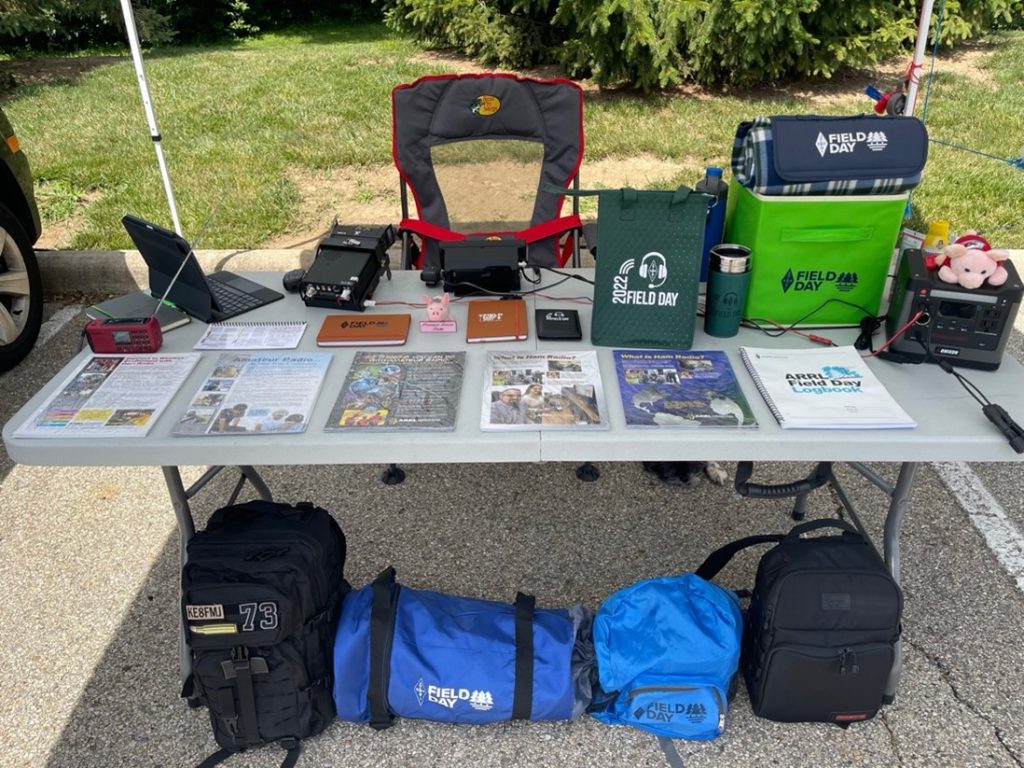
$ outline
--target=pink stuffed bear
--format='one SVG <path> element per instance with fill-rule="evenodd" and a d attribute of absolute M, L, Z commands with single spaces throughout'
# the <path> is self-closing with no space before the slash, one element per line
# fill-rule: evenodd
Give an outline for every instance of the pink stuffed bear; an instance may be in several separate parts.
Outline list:
<path fill-rule="evenodd" d="M 1008 272 L 1002 265 L 1003 261 L 1009 258 L 1009 252 L 1004 249 L 989 249 L 988 242 L 973 233 L 960 238 L 954 243 L 945 248 L 939 262 L 942 264 L 938 272 L 939 278 L 945 282 L 958 284 L 967 289 L 975 289 L 981 287 L 987 281 L 990 286 L 1001 286 L 1008 278 Z"/>
<path fill-rule="evenodd" d="M 448 293 L 444 293 L 439 297 L 431 297 L 426 295 L 422 296 L 426 304 L 427 321 L 446 321 L 450 319 L 450 308 L 449 310 L 450 297 Z"/>

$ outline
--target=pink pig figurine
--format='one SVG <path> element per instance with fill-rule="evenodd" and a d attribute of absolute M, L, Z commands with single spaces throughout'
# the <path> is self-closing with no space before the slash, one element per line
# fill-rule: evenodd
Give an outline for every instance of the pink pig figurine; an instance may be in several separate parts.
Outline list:
<path fill-rule="evenodd" d="M 444 293 L 439 297 L 431 297 L 426 295 L 422 296 L 426 304 L 427 321 L 446 321 L 450 319 L 450 313 L 449 309 L 450 297 L 448 293 Z"/>

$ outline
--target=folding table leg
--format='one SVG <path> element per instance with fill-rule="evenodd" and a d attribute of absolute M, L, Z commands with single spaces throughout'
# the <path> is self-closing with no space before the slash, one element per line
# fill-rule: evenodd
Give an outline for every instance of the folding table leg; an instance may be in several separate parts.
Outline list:
<path fill-rule="evenodd" d="M 180 565 L 184 567 L 187 557 L 187 544 L 196 531 L 189 503 L 189 496 L 184 487 L 178 467 L 165 465 L 162 469 L 177 521 L 179 536 L 179 543 Z M 185 685 L 192 673 L 192 661 L 185 634 L 186 630 L 183 620 L 179 617 L 179 660 L 181 683 Z"/>
<path fill-rule="evenodd" d="M 884 560 L 894 579 L 899 583 L 901 562 L 900 547 L 900 535 L 904 517 L 908 507 L 915 474 L 918 466 L 917 462 L 905 462 L 901 466 L 897 481 L 890 496 L 890 504 L 884 527 Z M 896 643 L 894 663 L 887 681 L 883 701 L 890 704 L 893 700 L 901 677 L 902 661 L 902 641 Z"/>
<path fill-rule="evenodd" d="M 176 517 L 179 535 L 179 544 L 180 564 L 183 569 L 187 561 L 187 547 L 189 540 L 195 535 L 195 525 L 190 506 L 190 499 L 195 495 L 225 467 L 211 466 L 189 489 L 185 489 L 178 466 L 163 466 L 162 471 Z M 251 466 L 238 466 L 241 475 L 228 503 L 234 503 L 245 481 L 249 481 L 261 499 L 272 500 L 272 496 L 268 486 L 256 470 Z M 184 687 L 192 673 L 192 659 L 188 647 L 184 622 L 180 620 L 179 628 L 180 677 Z"/>

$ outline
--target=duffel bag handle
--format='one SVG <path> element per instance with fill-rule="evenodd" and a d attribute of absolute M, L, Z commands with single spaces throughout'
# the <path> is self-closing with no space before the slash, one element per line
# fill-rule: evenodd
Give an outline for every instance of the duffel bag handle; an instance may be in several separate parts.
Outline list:
<path fill-rule="evenodd" d="M 753 469 L 753 462 L 745 461 L 737 464 L 734 486 L 737 493 L 744 497 L 767 498 L 781 498 L 795 496 L 801 496 L 830 482 L 832 475 L 830 462 L 823 462 L 819 463 L 812 474 L 802 480 L 789 483 L 773 485 L 753 483 L 749 482 Z"/>
<path fill-rule="evenodd" d="M 847 521 L 835 518 L 825 518 L 810 521 L 797 525 L 786 534 L 785 539 L 790 541 L 797 539 L 803 534 L 815 530 L 826 528 L 837 528 L 841 529 L 845 532 L 852 533 L 860 536 L 859 532 Z"/>
<path fill-rule="evenodd" d="M 371 614 L 369 638 L 370 652 L 370 675 L 367 695 L 370 717 L 370 726 L 375 730 L 382 730 L 390 727 L 394 719 L 387 701 L 387 694 L 390 675 L 389 660 L 385 653 L 385 647 L 389 645 L 394 628 L 394 615 L 399 587 L 395 584 L 396 572 L 392 566 L 380 573 L 371 585 Z"/>

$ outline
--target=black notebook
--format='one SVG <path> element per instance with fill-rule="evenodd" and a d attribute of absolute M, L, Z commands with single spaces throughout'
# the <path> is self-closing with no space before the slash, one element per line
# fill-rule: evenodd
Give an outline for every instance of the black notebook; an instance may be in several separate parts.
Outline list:
<path fill-rule="evenodd" d="M 578 311 L 570 309 L 545 309 L 537 308 L 535 312 L 535 325 L 539 339 L 567 340 L 582 340 L 582 334 Z"/>
<path fill-rule="evenodd" d="M 158 300 L 143 292 L 137 291 L 90 306 L 85 310 L 88 317 L 95 319 L 118 319 L 141 318 L 152 316 L 155 310 L 162 333 L 189 323 L 190 319 L 188 315 L 167 303 L 161 303 L 158 310 Z"/>

